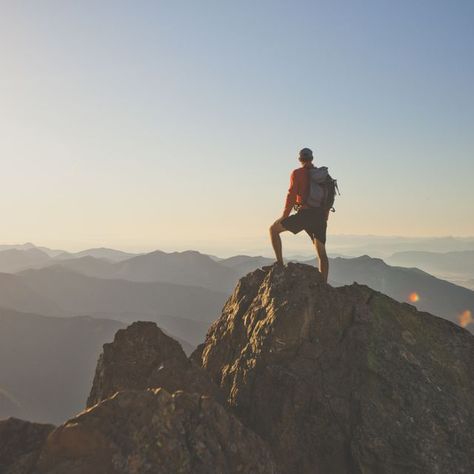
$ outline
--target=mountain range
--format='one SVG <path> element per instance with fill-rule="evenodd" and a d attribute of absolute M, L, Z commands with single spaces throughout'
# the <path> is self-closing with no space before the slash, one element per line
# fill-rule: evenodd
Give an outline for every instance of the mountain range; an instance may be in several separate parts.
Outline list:
<path fill-rule="evenodd" d="M 188 354 L 203 341 L 209 328 L 221 310 L 239 278 L 259 268 L 273 263 L 273 259 L 242 255 L 226 258 L 218 258 L 193 251 L 167 253 L 158 251 L 148 254 L 127 256 L 107 249 L 80 252 L 73 257 L 60 252 L 53 257 L 48 256 L 45 251 L 28 245 L 24 248 L 4 249 L 0 254 L 21 255 L 16 262 L 25 264 L 26 258 L 36 258 L 34 265 L 15 273 L 0 273 L 0 305 L 4 321 L 8 319 L 9 325 L 3 324 L 0 330 L 4 339 L 3 347 L 10 347 L 11 353 L 28 339 L 27 334 L 41 331 L 31 322 L 36 321 L 39 327 L 51 328 L 42 338 L 44 358 L 27 352 L 18 361 L 24 361 L 24 371 L 18 370 L 18 378 L 26 378 L 37 369 L 32 360 L 44 360 L 45 367 L 50 365 L 47 348 L 57 346 L 58 362 L 65 369 L 69 361 L 61 355 L 64 348 L 55 338 L 55 325 L 62 330 L 64 337 L 86 334 L 95 324 L 102 329 L 108 320 L 114 329 L 138 320 L 154 321 L 168 334 L 177 339 Z M 365 284 L 398 300 L 458 323 L 461 314 L 468 315 L 463 319 L 467 329 L 474 332 L 471 315 L 474 311 L 474 292 L 431 275 L 417 268 L 408 268 L 389 265 L 380 259 L 364 256 L 355 258 L 332 258 L 330 264 L 330 283 L 336 287 L 356 283 Z M 31 419 L 57 422 L 72 413 L 72 407 L 78 407 L 78 399 L 68 399 L 54 412 L 42 405 L 42 411 L 25 398 L 26 387 L 5 380 L 0 369 L 0 414 L 28 413 Z M 70 368 L 72 372 L 77 371 L 82 391 L 77 384 L 75 392 L 84 394 L 86 379 L 79 375 L 93 362 L 81 360 L 79 346 L 69 355 L 78 359 Z M 43 379 L 53 390 L 55 374 L 51 373 Z M 44 264 L 39 264 L 37 258 L 45 253 Z M 97 348 L 106 339 L 96 338 Z M 19 323 L 16 330 L 12 324 L 13 319 Z M 315 259 L 305 262 L 315 266 Z M 103 256 L 102 250 L 108 254 L 108 259 Z M 69 318 L 76 323 L 65 323 Z M 5 352 L 3 360 L 9 360 Z M 99 335 L 106 335 L 97 329 Z"/>
<path fill-rule="evenodd" d="M 193 344 L 199 343 L 204 336 L 207 328 L 216 316 L 227 298 L 227 294 L 198 286 L 182 285 L 164 282 L 139 282 L 121 279 L 106 279 L 87 276 L 58 266 L 34 270 L 27 270 L 15 275 L 0 274 L 0 295 L 2 288 L 2 279 L 9 281 L 8 298 L 0 300 L 3 306 L 23 311 L 36 312 L 45 315 L 60 316 L 64 317 L 82 315 L 119 320 L 125 322 L 131 322 L 138 319 L 155 321 L 172 334 Z"/>
<path fill-rule="evenodd" d="M 66 258 L 64 252 L 40 266 L 36 263 L 31 268 L 12 275 L 0 274 L 0 302 L 4 306 L 23 311 L 58 316 L 85 314 L 130 322 L 139 317 L 145 317 L 161 324 L 171 333 L 193 344 L 198 343 L 206 333 L 205 325 L 212 320 L 239 278 L 258 268 L 272 263 L 274 259 L 242 255 L 220 259 L 194 251 L 168 253 L 160 251 L 125 258 L 128 254 L 110 249 L 93 249 L 76 253 L 73 258 Z M 330 258 L 330 280 L 334 285 L 349 284 L 354 281 L 371 286 L 402 302 L 409 302 L 422 309 L 455 321 L 463 311 L 474 311 L 474 292 L 415 268 L 409 268 L 389 265 L 380 259 L 364 256 L 353 258 Z M 471 267 L 469 262 L 474 250 L 436 255 L 437 260 L 458 268 L 463 264 L 467 278 Z M 183 332 L 186 321 L 204 322 L 199 328 L 192 325 Z M 23 250 L 13 250 L 20 253 L 43 252 L 29 246 Z M 432 254 L 413 252 L 416 257 L 428 259 Z M 117 261 L 108 260 L 104 255 L 115 256 Z M 405 253 L 392 258 L 408 258 Z M 18 295 L 11 289 L 16 283 Z M 317 264 L 315 258 L 306 263 Z M 176 318 L 177 325 L 170 324 Z M 159 317 L 169 319 L 160 321 Z"/>
<path fill-rule="evenodd" d="M 465 251 L 447 252 L 442 253 L 423 251 L 408 251 L 396 253 L 386 259 L 387 263 L 407 267 L 417 267 L 440 278 L 446 279 L 453 282 L 474 290 L 474 250 L 463 250 Z"/>

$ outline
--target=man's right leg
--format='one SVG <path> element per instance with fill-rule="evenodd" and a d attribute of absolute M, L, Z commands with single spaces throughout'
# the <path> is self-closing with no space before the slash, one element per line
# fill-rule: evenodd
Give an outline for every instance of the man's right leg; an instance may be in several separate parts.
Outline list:
<path fill-rule="evenodd" d="M 325 244 L 321 242 L 315 238 L 314 242 L 318 256 L 319 262 L 319 268 L 320 272 L 323 277 L 326 283 L 328 279 L 329 263 L 325 247 Z"/>
<path fill-rule="evenodd" d="M 269 230 L 272 244 L 275 254 L 276 258 L 279 263 L 283 264 L 282 248 L 282 244 L 280 234 L 286 230 L 281 223 L 281 219 L 279 219 L 273 223 Z"/>

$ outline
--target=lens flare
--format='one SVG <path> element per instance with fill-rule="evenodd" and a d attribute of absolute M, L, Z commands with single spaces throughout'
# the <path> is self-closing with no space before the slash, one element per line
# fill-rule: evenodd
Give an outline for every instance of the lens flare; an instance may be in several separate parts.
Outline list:
<path fill-rule="evenodd" d="M 414 303 L 418 302 L 420 298 L 418 294 L 419 293 L 413 292 L 409 295 L 409 298 L 408 298 L 410 302 Z"/>
<path fill-rule="evenodd" d="M 468 326 L 470 324 L 474 322 L 471 311 L 469 310 L 465 310 L 458 316 L 459 325 L 464 328 Z"/>

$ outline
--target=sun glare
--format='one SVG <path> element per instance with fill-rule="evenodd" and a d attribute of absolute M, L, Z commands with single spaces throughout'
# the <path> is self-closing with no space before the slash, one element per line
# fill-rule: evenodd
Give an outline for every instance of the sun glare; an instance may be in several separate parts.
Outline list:
<path fill-rule="evenodd" d="M 418 294 L 419 293 L 413 292 L 409 295 L 409 298 L 408 298 L 410 302 L 414 303 L 418 302 L 420 298 Z"/>
<path fill-rule="evenodd" d="M 458 316 L 459 325 L 464 328 L 473 323 L 474 321 L 472 314 L 470 310 L 465 310 Z"/>

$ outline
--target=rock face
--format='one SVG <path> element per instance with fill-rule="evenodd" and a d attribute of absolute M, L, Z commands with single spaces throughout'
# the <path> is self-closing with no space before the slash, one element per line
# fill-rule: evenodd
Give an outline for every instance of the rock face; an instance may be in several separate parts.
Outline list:
<path fill-rule="evenodd" d="M 106 344 L 98 364 L 88 404 L 89 409 L 56 429 L 14 420 L 0 423 L 0 474 L 142 474 L 151 473 L 219 474 L 238 473 L 304 474 L 470 474 L 474 473 L 474 337 L 462 328 L 358 284 L 335 289 L 323 282 L 317 269 L 306 265 L 291 264 L 258 270 L 242 278 L 224 308 L 221 318 L 213 324 L 205 341 L 188 360 L 178 343 L 164 334 L 154 323 L 135 323 L 116 334 L 113 344 Z"/>
<path fill-rule="evenodd" d="M 53 425 L 33 423 L 12 418 L 0 421 L 0 474 L 32 474 L 35 466 L 42 446 L 49 433 L 54 429 Z"/>
<path fill-rule="evenodd" d="M 161 387 L 170 392 L 181 390 L 203 394 L 211 395 L 220 400 L 222 397 L 218 388 L 201 368 L 193 364 L 186 356 L 179 343 L 167 335 L 152 322 L 135 322 L 127 328 L 116 333 L 113 343 L 105 344 L 97 366 L 92 389 L 86 405 L 90 407 L 124 389 L 140 390 Z"/>
<path fill-rule="evenodd" d="M 170 473 L 203 474 L 260 473 L 271 474 L 276 472 L 271 453 L 264 442 L 210 397 L 178 392 L 172 395 L 162 389 L 141 391 L 122 391 L 56 429 L 48 439 L 37 467 L 38 474 L 122 474 Z"/>
<path fill-rule="evenodd" d="M 289 474 L 298 473 L 466 473 L 474 473 L 474 337 L 466 331 L 445 320 L 418 311 L 408 304 L 402 304 L 367 287 L 355 285 L 335 289 L 321 282 L 320 274 L 315 268 L 300 264 L 289 264 L 286 268 L 274 267 L 266 271 L 258 270 L 242 279 L 224 308 L 222 316 L 212 327 L 205 342 L 193 356 L 207 371 L 224 392 L 230 405 L 241 420 L 270 444 L 282 471 Z"/>

